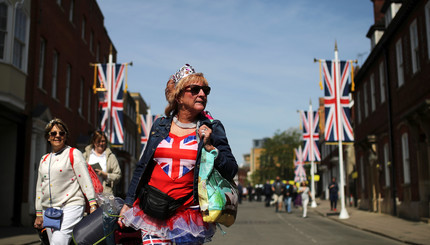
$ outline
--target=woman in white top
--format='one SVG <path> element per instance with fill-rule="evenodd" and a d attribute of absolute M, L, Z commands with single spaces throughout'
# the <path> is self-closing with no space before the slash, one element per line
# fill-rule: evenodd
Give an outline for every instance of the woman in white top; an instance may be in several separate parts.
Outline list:
<path fill-rule="evenodd" d="M 303 218 L 306 218 L 307 216 L 307 207 L 309 202 L 309 198 L 311 194 L 310 191 L 309 187 L 306 186 L 306 182 L 305 181 L 301 183 L 301 187 L 299 189 L 299 193 L 301 193 L 302 204 L 303 210 Z"/>
<path fill-rule="evenodd" d="M 103 193 L 110 194 L 114 194 L 113 191 L 114 186 L 120 181 L 122 173 L 117 159 L 111 150 L 107 146 L 108 142 L 105 133 L 101 131 L 95 131 L 93 135 L 91 140 L 91 144 L 86 147 L 84 155 L 85 160 L 92 166 L 99 177 L 100 181 L 103 185 Z"/>
<path fill-rule="evenodd" d="M 95 193 L 86 163 L 81 152 L 75 148 L 72 152 L 71 147 L 66 145 L 67 138 L 69 137 L 69 131 L 66 125 L 62 120 L 55 118 L 48 123 L 45 128 L 45 137 L 50 144 L 52 152 L 46 154 L 42 157 L 39 165 L 36 189 L 36 197 L 35 201 L 36 217 L 34 224 L 35 229 L 43 229 L 43 214 L 47 208 L 52 207 L 63 211 L 61 226 L 59 230 L 55 230 L 51 228 L 46 228 L 50 244 L 61 244 L 68 245 L 72 237 L 72 232 L 75 225 L 83 218 L 86 197 L 89 201 L 91 214 L 97 209 L 95 197 Z M 73 156 L 74 162 L 73 168 L 70 160 Z"/>

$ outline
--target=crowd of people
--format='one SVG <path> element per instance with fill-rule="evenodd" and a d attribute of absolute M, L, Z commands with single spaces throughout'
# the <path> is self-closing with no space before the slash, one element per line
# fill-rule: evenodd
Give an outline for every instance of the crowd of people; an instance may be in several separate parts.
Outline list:
<path fill-rule="evenodd" d="M 307 207 L 312 198 L 310 189 L 307 185 L 306 181 L 296 183 L 293 181 L 282 181 L 280 176 L 276 176 L 275 180 L 271 181 L 267 179 L 265 184 L 258 184 L 253 187 L 250 183 L 244 188 L 240 183 L 238 186 L 240 195 L 239 200 L 246 199 L 249 201 L 262 201 L 264 196 L 264 202 L 266 207 L 275 207 L 275 212 L 279 212 L 283 210 L 287 213 L 292 213 L 293 208 L 302 207 L 302 217 L 307 218 Z M 336 178 L 332 178 L 332 182 L 328 185 L 328 190 L 330 194 L 331 211 L 337 211 L 336 207 L 338 199 L 338 193 L 339 189 L 336 182 Z"/>

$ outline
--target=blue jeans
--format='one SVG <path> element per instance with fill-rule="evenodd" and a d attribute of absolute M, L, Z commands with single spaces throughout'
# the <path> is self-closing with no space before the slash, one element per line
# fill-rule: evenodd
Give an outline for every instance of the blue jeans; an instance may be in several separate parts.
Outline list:
<path fill-rule="evenodd" d="M 288 196 L 287 198 L 286 196 L 284 200 L 285 204 L 286 210 L 289 214 L 291 211 L 292 197 Z"/>

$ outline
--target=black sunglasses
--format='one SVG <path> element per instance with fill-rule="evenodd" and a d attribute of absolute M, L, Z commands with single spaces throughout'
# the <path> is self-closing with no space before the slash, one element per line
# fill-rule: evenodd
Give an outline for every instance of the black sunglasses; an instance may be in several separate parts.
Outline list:
<path fill-rule="evenodd" d="M 53 137 L 54 137 L 58 134 L 57 133 L 61 136 L 65 136 L 66 132 L 65 131 L 61 131 L 57 132 L 58 131 L 56 131 L 49 132 L 49 135 Z"/>
<path fill-rule="evenodd" d="M 205 94 L 205 95 L 209 95 L 211 90 L 212 89 L 208 86 L 191 85 L 190 85 L 186 87 L 185 91 L 187 92 L 191 92 L 193 96 L 194 95 L 197 95 L 200 91 L 200 89 L 201 91 L 202 89 Z"/>

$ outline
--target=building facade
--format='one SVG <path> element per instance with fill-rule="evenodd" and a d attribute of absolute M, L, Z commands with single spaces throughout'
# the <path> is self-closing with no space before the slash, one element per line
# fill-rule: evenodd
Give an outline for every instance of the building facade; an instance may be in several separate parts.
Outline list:
<path fill-rule="evenodd" d="M 428 82 L 430 78 L 430 0 L 405 0 L 401 1 L 387 0 L 373 0 L 375 24 L 371 26 L 367 35 L 371 41 L 371 53 L 355 76 L 356 90 L 354 95 L 355 105 L 355 133 L 356 141 L 355 145 L 358 179 L 357 189 L 360 208 L 386 213 L 413 220 L 428 219 L 430 207 L 430 140 L 430 86 Z"/>

